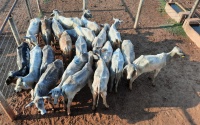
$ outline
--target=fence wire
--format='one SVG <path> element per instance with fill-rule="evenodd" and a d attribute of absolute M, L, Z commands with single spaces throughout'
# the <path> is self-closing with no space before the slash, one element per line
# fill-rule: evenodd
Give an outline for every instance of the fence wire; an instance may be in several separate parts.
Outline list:
<path fill-rule="evenodd" d="M 0 91 L 2 92 L 6 99 L 11 99 L 14 93 L 14 85 L 9 85 L 8 87 L 5 83 L 7 77 L 9 72 L 18 70 L 17 63 L 16 51 L 17 45 L 14 38 L 8 22 L 7 23 L 2 33 L 0 36 L 0 76 L 1 76 L 0 83 Z M 24 2 L 24 0 L 19 0 L 14 9 L 12 14 L 11 15 L 15 23 L 19 33 L 20 34 L 21 42 L 23 41 L 23 38 L 25 34 L 29 23 L 28 21 L 29 19 L 27 15 L 26 6 Z M 6 10 L 6 11 L 0 13 L 0 20 L 1 19 L 5 19 L 5 14 L 1 14 L 2 13 L 6 13 L 10 8 L 4 10 Z M 13 3 L 9 3 L 12 4 L 15 2 L 13 0 Z M 3 22 L 2 20 L 0 21 Z M 4 6 L 6 6 L 5 4 Z"/>

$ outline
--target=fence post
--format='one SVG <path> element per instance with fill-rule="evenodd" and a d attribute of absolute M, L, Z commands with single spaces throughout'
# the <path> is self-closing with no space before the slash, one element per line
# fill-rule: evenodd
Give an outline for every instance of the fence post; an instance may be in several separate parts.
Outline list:
<path fill-rule="evenodd" d="M 37 2 L 37 3 L 39 14 L 42 14 L 41 7 L 39 1 L 40 0 L 36 0 Z"/>
<path fill-rule="evenodd" d="M 11 15 L 10 16 L 8 21 L 12 31 L 13 35 L 18 46 L 19 46 L 21 42 L 20 43 L 20 38 L 18 30 L 14 21 Z"/>
<path fill-rule="evenodd" d="M 14 112 L 9 105 L 5 99 L 5 98 L 0 90 L 0 104 L 2 108 L 12 122 L 16 117 L 15 113 Z"/>
<path fill-rule="evenodd" d="M 88 9 L 88 0 L 83 0 L 83 10 Z"/>
<path fill-rule="evenodd" d="M 28 14 L 30 18 L 31 20 L 33 16 L 32 15 L 30 5 L 30 1 L 29 0 L 25 0 L 25 2 Z"/>
<path fill-rule="evenodd" d="M 142 6 L 144 0 L 140 0 L 140 3 L 139 4 L 137 13 L 135 22 L 134 27 L 135 30 L 137 27 L 138 22 L 141 10 Z"/>
<path fill-rule="evenodd" d="M 196 0 L 194 6 L 193 6 L 191 11 L 190 12 L 189 17 L 188 15 L 188 19 L 192 17 L 200 1 L 200 0 Z"/>

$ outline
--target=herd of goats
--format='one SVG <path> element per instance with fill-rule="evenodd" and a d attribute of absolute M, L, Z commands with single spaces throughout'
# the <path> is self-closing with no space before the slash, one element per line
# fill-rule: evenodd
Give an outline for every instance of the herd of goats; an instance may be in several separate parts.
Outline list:
<path fill-rule="evenodd" d="M 17 63 L 19 70 L 15 71 L 9 72 L 6 82 L 7 85 L 14 83 L 16 84 L 14 90 L 19 93 L 22 89 L 26 90 L 31 88 L 31 102 L 26 107 L 34 105 L 34 103 L 43 116 L 46 112 L 44 105 L 44 100 L 51 97 L 54 101 L 52 103 L 57 104 L 59 97 L 64 96 L 64 108 L 67 109 L 67 114 L 70 115 L 70 106 L 74 97 L 87 83 L 93 96 L 93 104 L 92 109 L 95 110 L 98 104 L 99 96 L 102 95 L 104 107 L 109 108 L 106 100 L 108 83 L 110 80 L 109 90 L 111 93 L 114 87 L 115 93 L 117 90 L 118 84 L 124 73 L 129 81 L 129 89 L 132 90 L 132 84 L 137 77 L 146 72 L 156 71 L 155 72 L 151 79 L 154 86 L 154 79 L 162 68 L 176 55 L 184 57 L 184 53 L 176 45 L 170 52 L 166 53 L 163 52 L 156 55 L 142 55 L 135 59 L 134 46 L 130 40 L 121 40 L 121 36 L 117 29 L 120 24 L 121 24 L 122 20 L 113 18 L 114 22 L 111 26 L 106 23 L 101 25 L 102 29 L 100 27 L 97 23 L 89 20 L 87 20 L 93 16 L 89 10 L 84 10 L 81 18 L 75 17 L 65 18 L 67 17 L 62 16 L 58 10 L 54 10 L 49 19 L 45 16 L 44 19 L 35 18 L 31 20 L 26 35 L 26 40 L 17 47 Z M 55 55 L 51 45 L 54 44 L 59 41 L 59 46 L 63 57 L 63 61 L 59 59 L 55 59 Z M 39 45 L 38 38 L 38 34 L 41 34 L 42 40 L 46 43 L 42 50 Z M 72 53 L 72 45 L 75 44 L 75 57 Z M 64 66 L 66 60 L 70 60 L 65 71 Z M 60 79 L 61 77 L 61 82 L 57 84 Z"/>

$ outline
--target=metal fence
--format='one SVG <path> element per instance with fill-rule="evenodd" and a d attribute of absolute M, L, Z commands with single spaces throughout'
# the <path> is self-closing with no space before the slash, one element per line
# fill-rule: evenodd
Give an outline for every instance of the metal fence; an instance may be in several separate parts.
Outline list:
<path fill-rule="evenodd" d="M 177 2 L 186 9 L 186 10 L 191 11 L 191 10 L 194 6 L 195 2 L 199 1 L 200 0 L 173 0 L 173 2 Z M 199 3 L 194 12 L 194 13 L 191 18 L 200 18 L 200 5 Z"/>
<path fill-rule="evenodd" d="M 8 23 L 5 24 L 5 27 L 2 32 L 0 36 L 0 76 L 1 76 L 0 83 L 0 90 L 4 95 L 6 98 L 10 97 L 13 93 L 13 86 L 7 86 L 5 83 L 6 78 L 10 70 L 11 71 L 17 70 L 16 57 L 16 51 L 17 45 L 8 22 Z M 25 0 L 18 0 L 15 7 L 13 8 L 14 10 L 11 15 L 15 23 L 17 28 L 20 35 L 20 40 L 22 41 L 29 23 L 28 20 L 30 19 L 27 15 L 27 11 L 24 11 L 25 5 L 26 4 L 22 4 L 23 2 Z M 1 17 L 1 19 L 5 19 L 5 17 Z M 21 1 L 22 3 L 20 3 Z"/>
<path fill-rule="evenodd" d="M 27 28 L 28 28 L 30 18 L 41 17 L 41 12 L 40 14 L 38 10 L 37 1 L 35 0 L 19 0 L 11 1 L 3 0 L 0 6 L 0 37 L 0 77 L 1 75 L 0 84 L 0 104 L 1 104 L 3 108 L 3 110 L 2 110 L 0 105 L 0 113 L 3 114 L 5 113 L 2 111 L 4 110 L 8 116 L 11 115 L 9 118 L 12 120 L 14 119 L 13 113 L 14 110 L 15 114 L 20 112 L 16 111 L 19 109 L 14 109 L 15 102 L 17 97 L 17 95 L 14 91 L 14 85 L 6 85 L 5 83 L 9 72 L 18 70 L 17 63 L 16 64 L 17 59 L 17 55 L 16 51 L 17 45 L 15 37 L 14 38 L 10 24 L 9 17 L 13 17 L 12 18 L 19 34 L 19 42 L 23 42 L 24 41 L 23 37 L 25 36 Z M 55 4 L 54 8 L 56 8 L 56 5 L 57 1 L 49 0 L 45 0 L 47 1 L 40 1 L 41 7 L 42 10 L 46 11 L 42 13 L 44 14 L 48 14 L 53 10 L 48 10 L 44 7 L 47 6 L 47 3 Z M 82 4 L 80 4 L 80 13 L 82 10 Z M 81 3 L 83 2 L 81 1 L 77 1 Z"/>
<path fill-rule="evenodd" d="M 7 100 L 8 104 L 12 107 L 10 104 L 10 102 L 15 95 L 16 97 L 16 93 L 14 93 L 14 86 L 10 85 L 8 87 L 5 83 L 5 81 L 9 72 L 11 71 L 15 71 L 17 70 L 16 55 L 16 51 L 17 45 L 11 29 L 10 24 L 13 20 L 16 25 L 20 38 L 19 41 L 23 41 L 23 35 L 24 37 L 30 18 L 26 15 L 28 15 L 26 9 L 26 5 L 24 1 L 24 0 L 7 1 L 5 0 L 1 2 L 2 6 L 0 14 L 1 23 L 0 38 L 0 77 L 1 75 L 0 84 L 0 90 L 3 95 L 2 96 Z M 1 101 L 2 101 L 2 97 L 1 96 Z M 6 21 L 7 19 L 8 21 L 8 22 Z M 3 103 L 3 102 L 0 103 L 4 104 Z"/>

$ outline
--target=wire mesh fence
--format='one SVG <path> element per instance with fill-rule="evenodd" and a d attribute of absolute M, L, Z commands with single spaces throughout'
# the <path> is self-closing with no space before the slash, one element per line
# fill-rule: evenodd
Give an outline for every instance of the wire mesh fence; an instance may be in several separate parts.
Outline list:
<path fill-rule="evenodd" d="M 5 81 L 9 72 L 9 71 L 13 71 L 17 70 L 16 55 L 16 51 L 17 45 L 8 22 L 7 23 L 1 35 L 0 36 L 0 76 L 1 76 L 0 83 L 0 91 L 2 92 L 6 99 L 7 99 L 13 96 L 14 90 L 12 85 L 7 86 L 5 83 Z M 26 30 L 28 26 L 28 21 L 29 19 L 27 15 L 26 11 L 24 11 L 25 5 L 23 1 L 25 0 L 18 0 L 18 1 L 11 15 L 15 22 L 15 23 L 20 35 L 21 41 L 23 41 L 23 37 L 25 34 Z M 5 19 L 5 14 L 0 14 L 1 19 Z"/>

